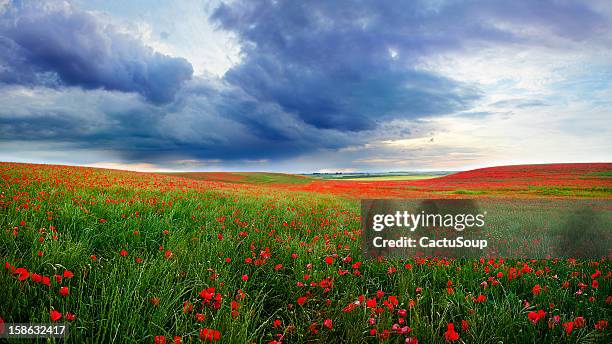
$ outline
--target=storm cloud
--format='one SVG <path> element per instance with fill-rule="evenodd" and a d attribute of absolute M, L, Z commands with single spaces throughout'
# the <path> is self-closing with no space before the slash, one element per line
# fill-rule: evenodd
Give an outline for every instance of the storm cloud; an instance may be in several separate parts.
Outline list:
<path fill-rule="evenodd" d="M 176 92 L 180 89 L 184 82 L 192 77 L 193 70 L 191 65 L 187 60 L 163 55 L 146 46 L 142 42 L 99 20 L 91 14 L 64 3 L 12 2 L 4 11 L 0 17 L 0 82 L 29 85 L 62 86 L 78 86 L 88 89 L 101 88 L 129 92 L 137 92 L 154 103 L 164 103 L 172 101 Z"/>

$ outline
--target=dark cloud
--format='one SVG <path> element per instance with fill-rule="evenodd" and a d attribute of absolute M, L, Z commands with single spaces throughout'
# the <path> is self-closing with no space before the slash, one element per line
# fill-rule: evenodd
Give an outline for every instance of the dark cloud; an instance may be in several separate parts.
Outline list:
<path fill-rule="evenodd" d="M 228 85 L 223 82 L 196 77 L 185 85 L 177 94 L 174 102 L 163 105 L 153 105 L 129 93 L 94 90 L 84 91 L 77 88 L 64 89 L 60 92 L 50 88 L 25 89 L 21 86 L 6 86 L 0 89 L 0 128 L 1 141 L 27 140 L 33 142 L 68 142 L 78 149 L 105 149 L 115 152 L 126 161 L 165 163 L 183 159 L 219 159 L 223 160 L 256 159 L 279 159 L 324 149 L 337 149 L 358 142 L 359 138 L 334 130 L 318 129 L 305 123 L 295 116 L 285 112 L 276 104 L 258 102 L 238 88 Z"/>
<path fill-rule="evenodd" d="M 186 80 L 191 78 L 193 71 L 191 64 L 186 59 L 170 57 L 159 53 L 146 46 L 142 42 L 99 20 L 91 14 L 62 3 L 29 3 L 13 2 L 0 17 L 0 81 L 7 83 L 54 86 L 62 85 L 79 86 L 88 89 L 102 88 L 127 92 L 138 92 L 153 103 L 165 103 L 173 100 L 175 94 Z"/>
<path fill-rule="evenodd" d="M 226 80 L 242 88 L 258 100 L 278 103 L 284 110 L 297 114 L 304 121 L 318 128 L 332 128 L 342 130 L 361 130 L 374 128 L 379 120 L 398 118 L 413 118 L 450 113 L 468 108 L 479 95 L 476 90 L 460 83 L 431 73 L 417 70 L 410 65 L 418 53 L 435 45 L 457 45 L 455 41 L 442 37 L 425 37 L 420 35 L 418 27 L 419 15 L 415 9 L 397 9 L 382 3 L 336 4 L 332 2 L 309 2 L 305 3 L 285 2 L 250 1 L 221 6 L 212 16 L 223 28 L 237 33 L 243 44 L 244 61 L 226 73 Z"/>
<path fill-rule="evenodd" d="M 396 1 L 314 1 L 301 2 L 266 0 L 233 2 L 219 7 L 212 17 L 223 29 L 235 32 L 241 40 L 244 60 L 227 73 L 226 80 L 242 88 L 258 100 L 275 102 L 288 112 L 296 113 L 302 120 L 318 128 L 333 128 L 341 130 L 360 130 L 373 128 L 382 120 L 397 118 L 405 119 L 447 114 L 468 109 L 480 94 L 473 87 L 414 67 L 420 61 L 428 56 L 465 48 L 473 44 L 522 42 L 532 38 L 521 37 L 512 31 L 513 26 L 522 28 L 537 25 L 574 39 L 582 38 L 585 32 L 593 32 L 602 22 L 601 18 L 583 5 L 552 2 L 506 2 L 452 1 L 448 2 Z"/>

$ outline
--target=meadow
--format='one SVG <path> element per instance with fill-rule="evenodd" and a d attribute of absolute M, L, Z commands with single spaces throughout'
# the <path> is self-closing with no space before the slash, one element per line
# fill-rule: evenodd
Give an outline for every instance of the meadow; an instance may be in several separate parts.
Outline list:
<path fill-rule="evenodd" d="M 291 175 L 246 173 L 238 174 L 211 173 L 155 174 L 66 166 L 0 163 L 0 323 L 70 323 L 69 343 L 189 343 L 194 342 L 253 343 L 608 343 L 611 338 L 612 291 L 610 257 L 585 260 L 572 258 L 524 259 L 485 258 L 477 259 L 366 259 L 361 249 L 360 198 L 491 198 L 511 202 L 515 199 L 612 200 L 612 164 L 577 164 L 512 166 L 469 171 L 431 179 L 407 180 L 323 180 Z"/>

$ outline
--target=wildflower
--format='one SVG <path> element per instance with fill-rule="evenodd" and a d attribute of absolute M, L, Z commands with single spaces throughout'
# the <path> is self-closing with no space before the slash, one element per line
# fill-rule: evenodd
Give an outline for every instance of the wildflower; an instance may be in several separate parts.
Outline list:
<path fill-rule="evenodd" d="M 214 342 L 218 341 L 220 337 L 220 332 L 217 330 L 206 328 L 201 328 L 199 334 L 200 339 L 205 341 Z"/>
<path fill-rule="evenodd" d="M 539 284 L 535 285 L 532 289 L 532 292 L 534 296 L 536 296 L 540 294 L 541 292 L 541 286 Z"/>
<path fill-rule="evenodd" d="M 69 294 L 69 288 L 65 286 L 60 288 L 60 294 L 65 297 Z"/>
<path fill-rule="evenodd" d="M 538 310 L 537 312 L 533 311 L 529 312 L 528 314 L 528 318 L 532 323 L 532 324 L 536 325 L 540 319 L 544 318 L 546 313 L 542 310 Z"/>
<path fill-rule="evenodd" d="M 166 340 L 165 336 L 155 336 L 154 339 L 154 343 L 157 344 L 166 344 Z"/>
<path fill-rule="evenodd" d="M 459 339 L 459 334 L 455 331 L 453 323 L 449 323 L 447 326 L 447 330 L 445 333 L 445 339 L 448 341 L 455 341 Z"/>
<path fill-rule="evenodd" d="M 43 275 L 42 277 L 41 275 L 34 273 L 32 273 L 30 278 L 33 279 L 31 280 L 37 283 L 41 283 Z"/>
<path fill-rule="evenodd" d="M 469 324 L 468 324 L 467 320 L 462 320 L 461 322 L 462 330 L 465 332 L 467 332 L 469 328 Z"/>
<path fill-rule="evenodd" d="M 574 319 L 574 326 L 577 328 L 581 328 L 585 326 L 585 321 L 584 317 L 579 316 Z"/>
<path fill-rule="evenodd" d="M 330 329 L 333 329 L 332 320 L 328 318 L 329 319 L 324 320 L 323 325 L 324 323 L 324 326 Z"/>
<path fill-rule="evenodd" d="M 55 310 L 51 310 L 50 313 L 50 317 L 51 321 L 59 321 L 57 320 L 61 319 L 62 315 L 61 313 Z"/>
<path fill-rule="evenodd" d="M 193 304 L 191 302 L 187 301 L 185 301 L 183 305 L 183 313 L 185 314 L 193 311 Z"/>
<path fill-rule="evenodd" d="M 376 308 L 377 306 L 377 300 L 374 298 L 370 299 L 369 298 L 366 302 L 366 307 L 371 308 Z"/>
<path fill-rule="evenodd" d="M 29 271 L 26 270 L 28 269 L 22 268 L 17 268 L 15 271 L 15 273 L 19 275 L 18 280 L 21 281 L 25 281 L 30 275 Z"/>
<path fill-rule="evenodd" d="M 607 328 L 608 326 L 608 321 L 606 320 L 599 320 L 595 325 L 595 329 L 599 330 L 603 330 Z M 1 317 L 0 319 L 1 321 Z"/>

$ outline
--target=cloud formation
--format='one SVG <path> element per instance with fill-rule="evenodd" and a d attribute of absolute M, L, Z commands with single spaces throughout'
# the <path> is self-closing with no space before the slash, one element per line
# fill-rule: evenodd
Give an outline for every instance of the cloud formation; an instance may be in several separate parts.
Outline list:
<path fill-rule="evenodd" d="M 84 11 L 65 1 L 0 3 L 0 145 L 25 140 L 34 144 L 56 143 L 83 151 L 105 150 L 114 154 L 118 162 L 129 164 L 150 163 L 166 166 L 205 163 L 294 163 L 304 167 L 317 159 L 345 164 L 329 168 L 412 165 L 425 161 L 463 161 L 490 157 L 490 152 L 482 147 L 497 139 L 470 141 L 470 135 L 482 134 L 486 129 L 460 131 L 460 135 L 449 135 L 465 126 L 466 120 L 494 122 L 505 130 L 511 113 L 520 113 L 522 126 L 526 117 L 554 113 L 560 103 L 558 95 L 577 92 L 569 88 L 538 94 L 506 94 L 507 86 L 541 68 L 543 61 L 522 57 L 527 63 L 536 61 L 517 77 L 514 68 L 486 64 L 490 56 L 503 51 L 502 61 L 514 60 L 514 54 L 548 48 L 551 57 L 570 49 L 581 50 L 580 60 L 592 52 L 612 48 L 609 37 L 612 9 L 601 3 L 542 1 L 310 1 L 306 2 L 253 0 L 232 2 L 217 7 L 210 19 L 224 35 L 234 36 L 240 46 L 240 58 L 222 77 L 194 73 L 191 63 L 183 58 L 161 53 L 148 46 L 145 39 L 100 13 Z M 481 56 L 481 63 L 469 69 L 454 56 Z M 609 84 L 580 98 L 596 103 L 593 94 L 606 94 Z M 383 142 L 411 142 L 407 145 L 388 145 Z M 167 22 L 182 20 L 178 18 L 163 18 Z M 104 156 L 105 162 L 112 162 L 113 156 Z M 497 140 L 504 140 L 500 130 Z"/>
<path fill-rule="evenodd" d="M 129 92 L 137 92 L 153 103 L 166 103 L 172 101 L 176 93 L 186 81 L 192 77 L 193 70 L 191 65 L 187 60 L 161 54 L 146 46 L 142 42 L 112 26 L 101 21 L 88 12 L 81 11 L 66 3 L 58 2 L 11 2 L 2 12 L 0 18 L 0 82 L 15 84 L 55 86 L 77 86 L 87 89 L 99 88 Z"/>
<path fill-rule="evenodd" d="M 433 40 L 419 35 L 417 28 L 422 21 L 413 8 L 395 8 L 382 4 L 360 2 L 356 4 L 321 2 L 310 2 L 297 5 L 290 2 L 251 1 L 222 5 L 213 15 L 223 29 L 236 32 L 242 43 L 244 57 L 241 63 L 228 71 L 225 79 L 259 100 L 277 103 L 286 111 L 294 113 L 305 122 L 319 128 L 355 131 L 374 128 L 379 121 L 397 118 L 413 118 L 446 114 L 466 109 L 480 94 L 475 88 L 430 72 L 416 70 L 411 64 L 415 58 L 434 45 L 457 45 L 455 41 Z"/>

